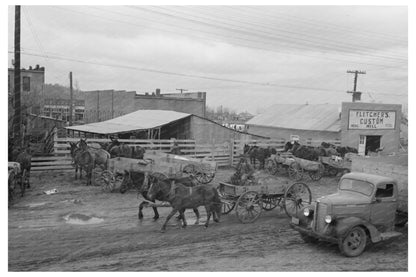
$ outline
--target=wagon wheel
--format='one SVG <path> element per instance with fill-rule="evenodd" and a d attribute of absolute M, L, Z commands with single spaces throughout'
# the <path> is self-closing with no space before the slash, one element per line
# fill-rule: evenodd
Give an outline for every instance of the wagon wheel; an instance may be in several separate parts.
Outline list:
<path fill-rule="evenodd" d="M 286 214 L 290 217 L 297 216 L 298 212 L 303 209 L 303 208 L 311 203 L 312 199 L 311 191 L 307 185 L 303 183 L 295 183 L 290 186 L 287 189 L 284 196 L 284 206 Z"/>
<path fill-rule="evenodd" d="M 260 215 L 262 211 L 262 207 L 263 205 L 261 197 L 259 196 L 257 192 L 253 191 L 248 191 L 244 193 L 238 198 L 238 199 L 236 203 L 236 214 L 238 219 L 243 223 L 250 223 L 255 221 Z"/>
<path fill-rule="evenodd" d="M 169 179 L 168 176 L 165 175 L 165 174 L 158 172 L 155 172 L 151 173 L 152 176 L 159 180 L 165 180 Z"/>
<path fill-rule="evenodd" d="M 319 164 L 318 169 L 317 171 L 310 171 L 308 172 L 310 177 L 313 181 L 317 181 L 321 179 L 325 171 L 325 169 L 323 165 L 321 164 Z"/>
<path fill-rule="evenodd" d="M 94 185 L 99 186 L 103 186 L 107 184 L 113 177 L 113 173 L 111 171 L 105 170 L 103 171 L 102 171 L 100 175 L 94 180 Z"/>
<path fill-rule="evenodd" d="M 222 214 L 227 214 L 231 212 L 234 209 L 236 202 L 235 200 L 227 198 L 227 197 L 222 191 L 220 186 L 218 186 L 217 189 L 217 191 L 221 199 L 222 206 L 221 211 Z"/>
<path fill-rule="evenodd" d="M 268 159 L 266 162 L 266 169 L 269 174 L 274 175 L 278 172 L 278 170 L 277 163 L 272 159 Z"/>
<path fill-rule="evenodd" d="M 182 172 L 189 175 L 193 175 L 191 176 L 195 175 L 196 171 L 196 169 L 194 165 L 193 164 L 189 164 L 187 165 L 183 168 Z"/>
<path fill-rule="evenodd" d="M 197 172 L 195 175 L 196 180 L 200 183 L 203 184 L 207 184 L 211 182 L 215 176 L 215 173 Z"/>
<path fill-rule="evenodd" d="M 106 170 L 104 171 L 103 171 L 101 175 L 98 179 L 99 179 L 99 182 L 97 183 L 101 184 L 102 188 L 102 190 L 106 192 L 110 192 L 113 191 L 116 186 L 116 177 L 113 172 Z"/>
<path fill-rule="evenodd" d="M 280 199 L 280 198 L 273 196 L 268 195 L 262 198 L 262 208 L 267 211 L 273 210 L 275 208 L 279 205 Z"/>
<path fill-rule="evenodd" d="M 300 166 L 296 161 L 295 161 L 291 163 L 288 168 L 288 171 L 290 179 L 294 179 L 296 181 L 300 181 L 303 177 L 303 170 Z"/>

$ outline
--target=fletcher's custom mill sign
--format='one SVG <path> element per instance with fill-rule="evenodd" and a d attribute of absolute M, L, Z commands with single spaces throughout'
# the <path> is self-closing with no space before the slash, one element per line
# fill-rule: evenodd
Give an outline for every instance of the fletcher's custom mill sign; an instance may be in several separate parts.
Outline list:
<path fill-rule="evenodd" d="M 349 110 L 349 121 L 348 128 L 351 129 L 395 129 L 395 125 L 396 113 L 395 111 L 386 111 L 364 110 Z"/>

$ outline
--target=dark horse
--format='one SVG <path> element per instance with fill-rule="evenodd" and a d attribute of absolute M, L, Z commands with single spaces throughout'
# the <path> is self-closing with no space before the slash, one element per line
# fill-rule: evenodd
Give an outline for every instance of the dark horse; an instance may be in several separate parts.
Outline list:
<path fill-rule="evenodd" d="M 116 139 L 111 138 L 111 142 L 107 143 L 101 143 L 102 148 L 110 153 L 111 157 L 111 158 L 118 157 L 122 157 L 138 159 L 143 159 L 145 151 L 146 150 L 142 147 L 138 146 L 130 146 L 126 144 L 120 142 Z"/>
<path fill-rule="evenodd" d="M 24 180 L 22 180 L 23 186 L 23 188 L 30 188 L 30 183 L 29 178 L 30 180 L 31 160 L 32 158 L 30 148 L 28 147 L 27 146 L 24 150 L 17 154 L 17 156 L 15 160 L 16 162 L 20 163 L 22 172 L 25 172 Z M 22 190 L 24 193 L 24 189 Z"/>
<path fill-rule="evenodd" d="M 276 154 L 276 150 L 275 149 L 270 147 L 264 148 L 262 148 L 258 146 L 250 146 L 246 144 L 245 143 L 243 151 L 244 155 L 249 155 L 250 159 L 250 163 L 255 167 L 256 161 L 256 159 L 259 160 L 259 165 L 260 163 L 259 169 L 264 168 L 265 162 L 266 159 L 272 155 L 270 154 Z"/>
<path fill-rule="evenodd" d="M 155 200 L 161 201 L 165 201 L 158 196 L 157 194 L 155 199 L 150 199 L 148 196 L 149 182 L 156 178 L 152 175 L 148 173 L 145 173 L 125 170 L 122 183 L 120 187 L 120 193 L 124 193 L 130 188 L 135 187 L 138 191 L 138 193 L 142 195 L 144 199 L 155 203 Z M 185 178 L 169 179 L 169 180 L 181 183 L 188 187 L 193 187 L 198 183 L 192 179 L 188 177 L 183 177 Z M 144 207 L 148 205 L 148 202 L 144 201 L 139 205 L 138 219 L 143 219 L 143 215 L 142 211 Z M 153 219 L 156 220 L 160 217 L 157 208 L 158 207 L 153 206 L 154 215 Z M 194 212 L 197 218 L 197 220 L 195 224 L 199 224 L 199 211 L 195 207 Z"/>
<path fill-rule="evenodd" d="M 157 198 L 170 203 L 172 207 L 172 210 L 166 219 L 161 229 L 163 233 L 166 229 L 166 225 L 173 215 L 179 212 L 183 223 L 183 227 L 186 227 L 187 223 L 184 214 L 184 210 L 190 208 L 195 209 L 201 206 L 205 206 L 207 216 L 207 220 L 204 227 L 208 227 L 211 214 L 213 214 L 214 221 L 218 222 L 221 214 L 221 206 L 222 208 L 221 200 L 217 191 L 212 185 L 198 185 L 194 187 L 188 187 L 180 183 L 168 179 L 164 180 L 156 178 L 150 179 L 150 186 L 146 196 L 153 201 Z"/>

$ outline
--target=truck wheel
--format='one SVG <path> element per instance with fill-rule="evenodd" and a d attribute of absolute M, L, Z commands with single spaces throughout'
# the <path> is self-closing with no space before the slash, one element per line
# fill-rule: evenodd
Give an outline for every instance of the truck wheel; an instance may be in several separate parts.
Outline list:
<path fill-rule="evenodd" d="M 340 250 L 342 254 L 348 257 L 352 257 L 359 256 L 365 249 L 367 241 L 367 235 L 365 231 L 362 227 L 358 226 L 354 227 L 348 232 L 344 238 L 340 238 L 338 243 L 339 247 Z"/>

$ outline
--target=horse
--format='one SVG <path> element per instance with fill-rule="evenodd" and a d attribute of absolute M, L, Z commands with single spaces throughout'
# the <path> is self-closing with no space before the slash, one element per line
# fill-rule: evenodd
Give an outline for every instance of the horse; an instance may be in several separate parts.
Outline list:
<path fill-rule="evenodd" d="M 137 187 L 138 194 L 142 194 L 143 198 L 154 203 L 156 202 L 154 200 L 165 201 L 156 196 L 153 200 L 149 198 L 147 193 L 149 188 L 149 181 L 155 177 L 148 173 L 145 173 L 133 171 L 129 171 L 125 170 L 122 183 L 119 190 L 122 194 L 126 192 L 129 188 L 133 187 Z M 181 183 L 188 187 L 192 187 L 198 184 L 194 179 L 188 177 L 182 177 L 184 178 L 169 179 Z M 144 201 L 139 205 L 138 219 L 143 220 L 143 215 L 142 211 L 144 207 L 148 205 L 148 202 Z M 157 209 L 157 207 L 153 206 L 154 215 L 153 219 L 156 220 L 160 217 Z M 199 224 L 199 212 L 197 208 L 193 209 L 193 210 L 197 218 L 195 224 Z"/>
<path fill-rule="evenodd" d="M 79 148 L 78 148 L 76 143 L 70 142 L 71 151 L 71 155 L 74 161 L 75 167 L 75 179 L 77 179 L 78 166 L 80 169 L 80 180 L 82 176 L 82 169 L 86 170 L 87 184 L 85 185 L 90 185 L 93 183 L 91 182 L 92 176 L 92 171 L 95 165 L 94 156 L 90 151 Z"/>
<path fill-rule="evenodd" d="M 111 138 L 111 142 L 105 147 L 107 147 L 106 149 L 110 154 L 112 158 L 117 157 L 123 157 L 137 159 L 143 159 L 145 151 L 146 150 L 142 147 L 138 146 L 130 146 L 120 142 L 116 139 Z"/>
<path fill-rule="evenodd" d="M 215 222 L 219 222 L 219 217 L 220 219 L 222 205 L 221 200 L 217 191 L 212 185 L 198 185 L 194 187 L 187 187 L 181 183 L 170 180 L 169 179 L 163 180 L 156 178 L 152 178 L 150 181 L 150 186 L 146 196 L 153 201 L 156 197 L 170 203 L 172 207 L 172 210 L 166 219 L 161 229 L 163 233 L 166 229 L 166 225 L 173 215 L 179 212 L 182 219 L 183 227 L 187 227 L 187 223 L 184 214 L 185 209 L 190 208 L 196 209 L 200 206 L 205 206 L 207 216 L 207 220 L 205 224 L 206 229 L 208 227 L 211 215 L 212 213 Z"/>
<path fill-rule="evenodd" d="M 98 165 L 104 169 L 105 171 L 108 167 L 108 163 L 111 156 L 110 155 L 107 151 L 101 148 L 95 148 L 87 145 L 86 140 L 81 139 L 79 143 L 79 148 L 85 151 L 89 150 L 92 155 L 93 153 L 95 163 L 94 166 Z"/>
<path fill-rule="evenodd" d="M 254 167 L 256 163 L 256 159 L 259 160 L 259 169 L 264 168 L 265 162 L 266 159 L 272 155 L 270 154 L 277 154 L 276 150 L 270 147 L 266 148 L 261 148 L 257 146 L 250 146 L 246 144 L 244 147 L 243 152 L 245 155 L 249 155 L 250 159 L 250 162 Z"/>

